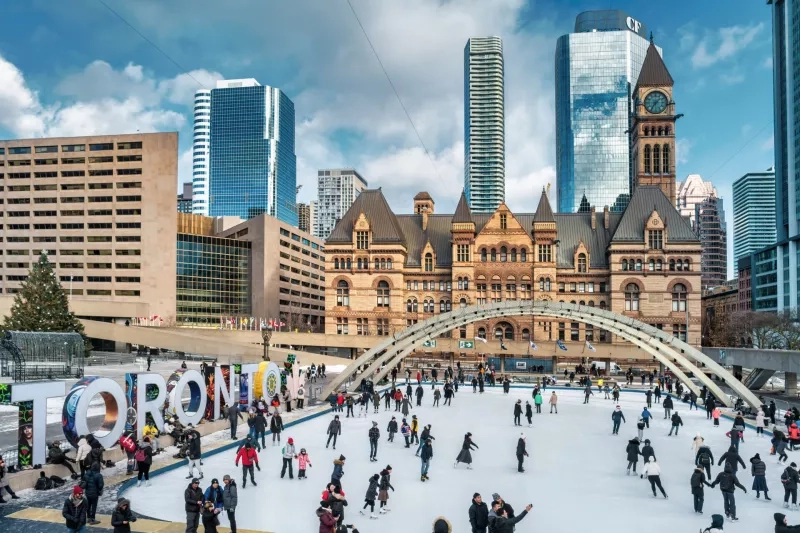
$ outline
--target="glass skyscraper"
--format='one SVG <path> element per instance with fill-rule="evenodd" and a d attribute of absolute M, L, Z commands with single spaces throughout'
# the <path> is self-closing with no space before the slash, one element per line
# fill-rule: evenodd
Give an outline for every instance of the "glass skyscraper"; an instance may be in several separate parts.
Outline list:
<path fill-rule="evenodd" d="M 209 161 L 211 90 L 201 89 L 195 92 L 194 113 L 193 166 L 191 205 L 193 213 L 208 216 Z"/>
<path fill-rule="evenodd" d="M 773 169 L 762 172 L 755 172 L 747 173 L 733 183 L 733 244 L 734 260 L 736 261 L 766 247 L 775 245 L 776 239 L 775 192 L 775 175 Z"/>
<path fill-rule="evenodd" d="M 502 41 L 499 37 L 469 38 L 464 50 L 464 189 L 471 212 L 492 213 L 505 200 L 505 140 L 504 117 L 504 65 Z"/>
<path fill-rule="evenodd" d="M 591 205 L 600 208 L 606 206 L 616 211 L 622 211 L 627 205 L 631 190 L 632 168 L 630 141 L 628 132 L 631 113 L 631 92 L 637 81 L 649 44 L 644 24 L 617 10 L 585 11 L 577 16 L 573 33 L 561 36 L 557 42 L 555 57 L 556 125 L 556 156 L 558 212 L 577 212 L 584 193 Z"/>
<path fill-rule="evenodd" d="M 294 226 L 298 224 L 296 202 L 295 112 L 293 102 L 279 89 L 260 85 L 255 79 L 219 81 L 211 93 L 210 124 L 209 206 L 209 216 L 237 216 L 247 220 L 266 213 Z"/>

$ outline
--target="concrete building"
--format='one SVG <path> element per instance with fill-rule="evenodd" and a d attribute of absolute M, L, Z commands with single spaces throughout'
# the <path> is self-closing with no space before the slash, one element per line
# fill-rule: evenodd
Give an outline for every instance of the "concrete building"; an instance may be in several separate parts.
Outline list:
<path fill-rule="evenodd" d="M 177 211 L 181 213 L 193 213 L 193 185 L 190 181 L 182 185 L 183 192 L 177 195 Z"/>
<path fill-rule="evenodd" d="M 295 114 L 293 102 L 279 89 L 260 85 L 255 79 L 218 80 L 216 88 L 211 90 L 210 103 L 209 185 L 208 215 L 213 216 L 236 216 L 247 220 L 267 213 L 296 227 L 298 222 L 296 198 Z"/>
<path fill-rule="evenodd" d="M 197 214 L 208 215 L 209 203 L 209 175 L 210 153 L 210 131 L 211 90 L 201 89 L 195 92 L 194 109 L 194 127 L 193 148 L 192 152 L 193 158 L 192 185 L 192 212 Z"/>
<path fill-rule="evenodd" d="M 580 13 L 576 18 L 574 32 L 560 37 L 556 43 L 555 64 L 556 137 L 556 182 L 559 212 L 577 212 L 584 193 L 590 205 L 598 207 L 609 206 L 614 212 L 621 212 L 629 201 L 633 177 L 632 156 L 629 133 L 632 112 L 631 95 L 642 68 L 648 45 L 646 26 L 619 10 L 600 10 Z"/>
<path fill-rule="evenodd" d="M 740 258 L 737 262 L 738 296 L 738 309 L 742 311 L 748 311 L 752 309 L 752 280 L 751 257 L 749 254 Z"/>
<path fill-rule="evenodd" d="M 703 345 L 714 346 L 726 346 L 717 342 L 716 330 L 721 322 L 727 320 L 735 313 L 739 310 L 739 284 L 737 279 L 728 280 L 710 289 L 704 290 L 702 298 L 703 336 Z"/>
<path fill-rule="evenodd" d="M 135 317 L 174 316 L 176 292 L 173 275 L 176 263 L 175 237 L 176 231 L 175 183 L 177 174 L 178 133 L 166 133 L 13 140 L 0 141 L 0 195 L 4 220 L 0 229 L 0 251 L 5 259 L 0 284 L 0 310 L 6 314 L 14 296 L 41 251 L 47 252 L 66 291 L 70 294 L 71 306 L 78 316 L 123 321 Z"/>
<path fill-rule="evenodd" d="M 677 183 L 677 207 L 682 216 L 688 217 L 693 228 L 695 227 L 696 213 L 696 206 L 710 197 L 718 197 L 717 191 L 711 181 L 704 181 L 699 174 L 689 174 L 685 180 Z"/>
<path fill-rule="evenodd" d="M 773 168 L 763 172 L 751 172 L 744 175 L 733 183 L 733 237 L 734 261 L 738 261 L 742 257 L 748 256 L 756 251 L 776 244 L 775 189 L 775 174 Z"/>
<path fill-rule="evenodd" d="M 479 37 L 468 39 L 464 52 L 464 188 L 469 206 L 475 213 L 492 213 L 505 199 L 505 137 L 504 114 L 504 62 L 502 41 L 500 37 Z"/>
<path fill-rule="evenodd" d="M 702 279 L 702 285 L 704 290 L 712 288 L 723 284 L 727 278 L 727 229 L 722 199 L 712 196 L 695 205 L 695 231 L 702 245 L 701 263 Z"/>
<path fill-rule="evenodd" d="M 346 169 L 323 169 L 318 171 L 318 197 L 314 207 L 313 234 L 318 238 L 325 240 L 359 195 L 368 185 L 367 181 L 353 168 Z"/>
<path fill-rule="evenodd" d="M 306 203 L 297 203 L 298 213 L 298 229 L 304 232 L 309 233 L 311 232 L 312 225 L 311 224 L 311 214 L 310 205 Z"/>

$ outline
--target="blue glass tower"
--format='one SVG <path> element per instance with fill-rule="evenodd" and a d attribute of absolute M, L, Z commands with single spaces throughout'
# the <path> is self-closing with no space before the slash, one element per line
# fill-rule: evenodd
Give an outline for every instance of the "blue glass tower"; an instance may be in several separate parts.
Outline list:
<path fill-rule="evenodd" d="M 254 80 L 229 80 L 220 82 L 211 92 L 209 188 L 209 216 L 236 216 L 247 219 L 266 213 L 292 225 L 298 225 L 296 202 L 295 112 L 293 102 L 279 89 L 260 85 Z"/>
<path fill-rule="evenodd" d="M 631 91 L 639 76 L 649 43 L 644 24 L 617 10 L 583 12 L 577 16 L 574 32 L 558 38 L 555 55 L 556 128 L 556 159 L 558 206 L 559 212 L 577 212 L 584 193 L 591 206 L 602 207 L 607 206 L 615 211 L 623 211 L 631 194 L 632 164 L 629 130 Z"/>

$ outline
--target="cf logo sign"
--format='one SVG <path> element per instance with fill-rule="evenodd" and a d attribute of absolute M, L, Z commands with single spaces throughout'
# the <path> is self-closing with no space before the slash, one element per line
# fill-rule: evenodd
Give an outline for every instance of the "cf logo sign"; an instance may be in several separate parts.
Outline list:
<path fill-rule="evenodd" d="M 641 23 L 638 21 L 629 16 L 628 16 L 626 20 L 627 26 L 630 30 L 638 34 L 641 26 Z"/>

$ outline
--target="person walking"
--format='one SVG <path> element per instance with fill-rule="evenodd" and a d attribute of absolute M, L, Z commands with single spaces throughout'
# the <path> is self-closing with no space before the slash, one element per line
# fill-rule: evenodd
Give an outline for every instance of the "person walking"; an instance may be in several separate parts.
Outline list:
<path fill-rule="evenodd" d="M 542 397 L 541 392 L 537 390 L 535 395 L 534 397 L 534 401 L 536 408 L 536 412 L 537 414 L 541 414 L 541 406 L 543 401 Z"/>
<path fill-rule="evenodd" d="M 532 408 L 530 404 L 530 402 L 526 401 L 525 411 L 525 415 L 528 423 L 528 427 L 532 427 Z"/>
<path fill-rule="evenodd" d="M 113 528 L 113 533 L 130 533 L 131 529 L 130 522 L 137 522 L 137 518 L 130 508 L 130 501 L 124 498 L 120 498 L 112 514 L 110 523 Z"/>
<path fill-rule="evenodd" d="M 793 461 L 783 472 L 781 475 L 781 479 L 784 489 L 784 508 L 790 508 L 789 501 L 790 495 L 792 500 L 791 506 L 791 510 L 796 511 L 797 509 L 797 487 L 800 480 L 798 476 L 797 465 Z"/>
<path fill-rule="evenodd" d="M 73 489 L 72 493 L 65 501 L 62 508 L 62 517 L 64 518 L 66 527 L 69 533 L 85 533 L 87 521 L 87 503 L 84 497 L 84 491 L 80 486 L 76 485 Z"/>
<path fill-rule="evenodd" d="M 639 447 L 640 443 L 639 438 L 636 438 L 629 440 L 626 449 L 628 465 L 627 468 L 626 475 L 631 475 L 631 467 L 635 476 L 636 472 L 638 458 L 641 454 Z"/>
<path fill-rule="evenodd" d="M 454 466 L 455 468 L 460 463 L 464 463 L 467 465 L 467 469 L 472 469 L 471 464 L 472 462 L 471 449 L 478 449 L 479 447 L 472 440 L 472 434 L 468 432 L 465 436 L 462 444 L 462 448 L 455 461 Z"/>
<path fill-rule="evenodd" d="M 612 435 L 618 435 L 621 422 L 625 422 L 625 417 L 621 410 L 619 405 L 617 405 L 611 416 L 613 422 Z"/>
<path fill-rule="evenodd" d="M 370 462 L 377 462 L 377 456 L 378 442 L 380 435 L 377 422 L 373 421 L 371 427 L 368 432 L 368 437 L 370 445 Z"/>
<path fill-rule="evenodd" d="M 333 439 L 333 449 L 336 450 L 336 444 L 337 436 L 341 434 L 341 423 L 339 419 L 339 415 L 335 415 L 334 419 L 329 424 L 327 431 L 328 437 L 326 445 L 327 449 Z"/>
<path fill-rule="evenodd" d="M 282 450 L 282 464 L 281 477 L 283 480 L 288 467 L 289 479 L 293 479 L 293 459 L 297 459 L 293 438 L 290 437 L 287 441 L 287 443 Z"/>
<path fill-rule="evenodd" d="M 718 466 L 722 465 L 723 461 L 726 465 L 730 465 L 734 474 L 738 473 L 738 464 L 740 464 L 744 469 L 746 466 L 744 462 L 738 452 L 734 446 L 730 446 L 729 450 L 724 454 L 723 454 L 718 463 Z"/>
<path fill-rule="evenodd" d="M 673 401 L 671 395 L 667 394 L 662 404 L 665 413 L 664 415 L 664 419 L 671 419 L 671 412 L 674 407 Z"/>
<path fill-rule="evenodd" d="M 236 484 L 229 474 L 223 475 L 223 508 L 226 512 L 229 521 L 231 533 L 236 533 L 237 528 L 236 524 L 235 511 L 238 504 L 238 493 Z"/>
<path fill-rule="evenodd" d="M 257 486 L 254 477 L 254 467 L 260 471 L 258 456 L 256 451 L 250 442 L 246 442 L 244 446 L 238 450 L 235 460 L 235 467 L 239 465 L 241 459 L 242 464 L 243 488 L 246 488 L 247 476 L 249 472 L 252 485 Z"/>
<path fill-rule="evenodd" d="M 147 487 L 151 486 L 149 478 L 149 472 L 152 462 L 153 451 L 150 442 L 150 437 L 144 437 L 142 445 L 138 447 L 137 451 L 135 453 L 134 458 L 137 464 L 138 473 L 137 476 L 137 487 L 141 487 L 143 478 Z"/>
<path fill-rule="evenodd" d="M 526 438 L 524 434 L 520 434 L 520 436 L 517 443 L 516 454 L 518 465 L 518 472 L 522 473 L 525 471 L 523 467 L 524 457 L 528 457 L 529 455 L 526 450 Z"/>
<path fill-rule="evenodd" d="M 197 533 L 200 521 L 200 515 L 203 504 L 203 493 L 199 487 L 200 480 L 194 477 L 184 492 L 184 496 L 186 517 L 186 533 Z"/>
<path fill-rule="evenodd" d="M 410 440 L 411 444 L 420 444 L 418 435 L 419 425 L 416 415 L 412 415 L 412 420 L 410 426 L 411 433 Z"/>
<path fill-rule="evenodd" d="M 711 485 L 712 488 L 719 484 L 722 492 L 724 503 L 725 514 L 728 519 L 732 521 L 738 521 L 736 514 L 736 506 L 734 492 L 736 487 L 740 487 L 746 495 L 746 490 L 738 480 L 733 469 L 729 463 L 726 463 L 724 472 L 719 473 L 717 477 Z"/>
<path fill-rule="evenodd" d="M 378 493 L 379 480 L 380 476 L 377 474 L 370 476 L 368 488 L 365 495 L 365 503 L 362 509 L 359 511 L 361 515 L 365 515 L 364 511 L 369 505 L 370 509 L 370 519 L 377 519 L 378 517 L 375 513 L 374 508 Z"/>
<path fill-rule="evenodd" d="M 383 514 L 391 510 L 387 507 L 389 496 L 388 490 L 390 489 L 394 492 L 395 490 L 390 481 L 392 469 L 390 465 L 388 465 L 380 472 L 379 491 L 378 498 L 380 502 L 380 513 Z"/>
<path fill-rule="evenodd" d="M 471 527 L 471 533 L 486 533 L 486 529 L 488 525 L 488 517 L 489 511 L 486 503 L 482 501 L 482 498 L 480 494 L 476 492 L 473 496 L 471 505 L 468 511 L 469 520 Z"/>
<path fill-rule="evenodd" d="M 438 407 L 441 396 L 440 388 L 436 388 L 433 395 L 434 400 L 433 405 L 434 407 Z"/>
<path fill-rule="evenodd" d="M 333 461 L 334 466 L 333 471 L 331 475 L 331 483 L 337 487 L 341 488 L 341 479 L 344 474 L 343 468 L 346 460 L 345 456 L 340 454 L 339 458 Z"/>
<path fill-rule="evenodd" d="M 669 436 L 672 436 L 673 430 L 675 431 L 675 435 L 677 436 L 680 428 L 683 424 L 682 420 L 677 411 L 675 411 L 671 418 L 672 425 L 670 431 Z"/>
<path fill-rule="evenodd" d="M 514 406 L 513 415 L 514 413 L 514 426 L 521 426 L 521 421 L 522 409 L 521 400 L 518 399 Z"/>
<path fill-rule="evenodd" d="M 271 418 L 270 423 L 270 430 L 272 434 L 273 447 L 276 443 L 280 444 L 281 440 L 281 433 L 284 428 L 282 418 L 279 412 L 277 410 Z"/>
<path fill-rule="evenodd" d="M 423 444 L 420 457 L 421 459 L 421 481 L 425 482 L 429 479 L 428 474 L 431 458 L 432 460 L 433 454 L 432 443 L 430 439 L 426 439 Z"/>
<path fill-rule="evenodd" d="M 551 396 L 549 399 L 550 410 L 550 414 L 552 414 L 555 409 L 555 414 L 558 414 L 557 405 L 558 401 L 558 397 L 555 390 L 551 392 Z"/>
<path fill-rule="evenodd" d="M 393 442 L 394 436 L 398 431 L 398 425 L 395 417 L 393 416 L 388 424 L 387 428 L 388 438 L 388 442 Z"/>
<path fill-rule="evenodd" d="M 431 424 L 427 424 L 423 429 L 421 436 L 420 444 L 417 449 L 415 453 L 416 456 L 419 456 L 423 445 L 427 440 L 436 440 L 430 433 L 431 429 Z"/>
<path fill-rule="evenodd" d="M 699 467 L 705 470 L 707 478 L 711 480 L 711 467 L 714 463 L 713 455 L 709 447 L 704 444 L 698 450 L 695 459 L 695 464 Z"/>
<path fill-rule="evenodd" d="M 232 402 L 229 404 L 227 416 L 230 424 L 230 430 L 231 440 L 236 440 L 237 436 L 236 436 L 238 425 L 238 420 L 245 420 L 241 412 L 236 404 Z"/>
<path fill-rule="evenodd" d="M 199 474 L 199 479 L 203 479 L 201 456 L 201 445 L 199 433 L 190 426 L 190 429 L 186 432 L 186 437 L 188 441 L 187 456 L 187 461 L 189 468 L 189 474 L 187 475 L 187 479 L 193 479 L 195 467 Z"/>
<path fill-rule="evenodd" d="M 96 518 L 96 511 L 99 498 L 102 494 L 104 487 L 104 479 L 100 471 L 102 466 L 96 461 L 85 474 L 83 480 L 85 485 L 84 492 L 87 504 L 86 513 L 87 521 L 88 525 L 95 525 L 100 523 Z"/>
<path fill-rule="evenodd" d="M 712 487 L 711 485 L 706 479 L 703 470 L 700 466 L 697 466 L 692 474 L 690 481 L 691 490 L 693 497 L 695 513 L 702 514 L 703 510 L 704 496 L 704 486 Z"/>
<path fill-rule="evenodd" d="M 661 483 L 660 476 L 661 471 L 655 457 L 651 456 L 645 465 L 643 473 L 639 476 L 644 479 L 645 475 L 650 483 L 653 494 L 653 497 L 657 497 L 656 488 L 657 486 L 660 491 L 666 500 L 668 497 Z"/>
<path fill-rule="evenodd" d="M 649 430 L 649 421 L 652 416 L 651 412 L 645 407 L 642 412 L 640 418 L 644 420 L 645 424 L 645 425 Z"/>
<path fill-rule="evenodd" d="M 760 496 L 760 492 L 764 491 L 765 499 L 766 501 L 770 501 L 768 494 L 769 489 L 768 488 L 765 475 L 766 475 L 766 464 L 761 460 L 760 456 L 757 452 L 750 460 L 751 466 L 751 473 L 754 479 L 751 489 L 755 491 L 757 500 Z"/>

